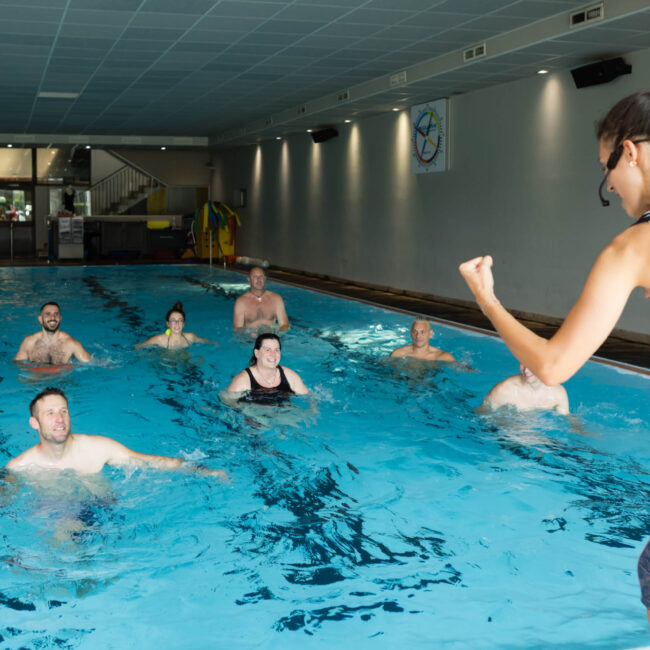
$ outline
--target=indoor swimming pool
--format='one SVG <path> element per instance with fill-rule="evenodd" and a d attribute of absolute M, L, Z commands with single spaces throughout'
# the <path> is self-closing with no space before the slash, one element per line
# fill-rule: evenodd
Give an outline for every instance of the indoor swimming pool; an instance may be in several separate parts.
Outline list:
<path fill-rule="evenodd" d="M 650 643 L 646 614 L 640 599 L 635 564 L 650 531 L 648 492 L 650 477 L 650 377 L 591 362 L 567 383 L 573 418 L 540 412 L 478 414 L 475 410 L 491 386 L 519 369 L 500 339 L 436 322 L 432 344 L 452 353 L 460 363 L 437 366 L 411 360 L 386 361 L 391 350 L 408 342 L 411 316 L 270 281 L 267 287 L 283 295 L 292 328 L 282 335 L 282 364 L 298 372 L 312 393 L 278 409 L 250 404 L 237 411 L 222 402 L 221 393 L 250 358 L 254 340 L 231 329 L 234 299 L 248 287 L 244 275 L 202 265 L 172 266 L 0 268 L 0 301 L 5 319 L 0 370 L 0 464 L 38 441 L 29 424 L 28 403 L 44 386 L 59 386 L 68 395 L 73 432 L 107 435 L 140 452 L 178 456 L 229 472 L 231 483 L 188 472 L 107 468 L 100 474 L 2 478 L 0 506 L 0 648 L 244 648 L 249 649 L 355 648 L 633 648 Z M 61 329 L 78 339 L 94 358 L 59 374 L 34 371 L 11 362 L 23 336 L 38 331 L 38 308 L 47 300 L 57 300 L 62 312 Z M 164 314 L 179 299 L 184 304 L 187 331 L 217 342 L 174 351 L 133 347 L 165 329 Z"/>

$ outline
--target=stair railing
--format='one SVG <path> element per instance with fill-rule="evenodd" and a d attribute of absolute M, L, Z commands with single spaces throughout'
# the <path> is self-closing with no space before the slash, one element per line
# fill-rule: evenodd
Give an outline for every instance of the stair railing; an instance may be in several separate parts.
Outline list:
<path fill-rule="evenodd" d="M 162 185 L 156 178 L 129 165 L 125 165 L 94 185 L 90 187 L 92 213 L 97 215 L 108 214 L 116 214 L 120 205 L 127 204 L 132 201 L 140 194 L 149 194 Z"/>

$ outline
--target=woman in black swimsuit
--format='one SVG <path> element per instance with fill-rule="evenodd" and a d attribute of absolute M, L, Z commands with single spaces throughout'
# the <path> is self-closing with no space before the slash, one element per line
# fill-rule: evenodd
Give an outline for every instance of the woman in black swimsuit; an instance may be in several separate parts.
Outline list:
<path fill-rule="evenodd" d="M 270 401 L 268 399 L 285 398 L 293 394 L 305 394 L 309 392 L 298 374 L 290 369 L 279 365 L 281 354 L 281 345 L 279 337 L 275 334 L 267 332 L 259 335 L 255 342 L 253 353 L 248 367 L 234 377 L 227 390 L 230 394 L 248 391 L 245 401 Z"/>
<path fill-rule="evenodd" d="M 157 346 L 169 349 L 187 348 L 192 344 L 200 342 L 217 344 L 206 339 L 199 337 L 192 333 L 182 331 L 185 324 L 185 314 L 183 310 L 182 304 L 179 300 L 167 313 L 166 318 L 167 329 L 164 333 L 156 335 L 143 342 L 136 345 L 136 349 L 151 346 Z"/>

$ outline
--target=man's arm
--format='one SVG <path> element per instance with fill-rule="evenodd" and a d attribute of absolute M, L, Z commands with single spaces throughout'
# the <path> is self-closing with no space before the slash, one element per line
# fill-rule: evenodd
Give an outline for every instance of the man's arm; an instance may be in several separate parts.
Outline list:
<path fill-rule="evenodd" d="M 245 305 L 241 295 L 235 302 L 233 313 L 233 328 L 238 329 L 244 328 L 245 322 Z"/>
<path fill-rule="evenodd" d="M 558 386 L 558 401 L 555 406 L 555 410 L 560 414 L 565 415 L 569 415 L 570 413 L 568 395 L 566 389 L 562 386 Z"/>
<path fill-rule="evenodd" d="M 91 361 L 91 356 L 83 347 L 80 342 L 71 337 L 70 339 L 72 355 L 80 362 L 87 363 Z"/>
<path fill-rule="evenodd" d="M 445 351 L 441 351 L 441 353 L 438 359 L 438 360 L 448 362 L 456 362 L 456 359 L 449 353 Z"/>
<path fill-rule="evenodd" d="M 105 461 L 107 464 L 115 466 L 149 466 L 165 470 L 185 470 L 194 471 L 205 475 L 216 476 L 226 479 L 228 478 L 227 474 L 221 470 L 211 470 L 203 466 L 191 464 L 180 458 L 140 453 L 130 449 L 118 442 L 112 439 L 100 436 L 96 436 L 98 443 L 108 455 Z"/>
<path fill-rule="evenodd" d="M 31 343 L 32 335 L 24 338 L 13 360 L 16 361 L 25 361 L 29 360 L 29 352 L 31 347 Z"/>
<path fill-rule="evenodd" d="M 510 382 L 514 377 L 509 377 L 496 384 L 488 393 L 485 397 L 482 406 L 488 408 L 495 410 L 502 406 L 511 402 L 511 393 Z"/>
<path fill-rule="evenodd" d="M 288 330 L 290 326 L 284 303 L 284 302 L 281 296 L 277 295 L 276 308 L 276 318 L 278 322 L 279 327 L 279 331 L 284 331 Z"/>
<path fill-rule="evenodd" d="M 407 345 L 408 346 L 403 346 L 398 348 L 394 350 L 390 353 L 389 358 L 401 358 L 405 356 L 409 346 Z"/>

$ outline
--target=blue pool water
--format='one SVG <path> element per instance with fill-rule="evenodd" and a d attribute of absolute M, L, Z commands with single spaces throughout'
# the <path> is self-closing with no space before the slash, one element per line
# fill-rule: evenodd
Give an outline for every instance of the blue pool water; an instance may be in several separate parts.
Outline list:
<path fill-rule="evenodd" d="M 0 464 L 37 441 L 28 424 L 28 402 L 47 384 L 59 385 L 69 396 L 74 431 L 112 436 L 135 450 L 189 458 L 231 474 L 231 485 L 198 475 L 147 470 L 106 469 L 99 477 L 57 476 L 0 482 L 0 649 L 9 648 L 385 648 L 632 648 L 650 640 L 636 577 L 636 561 L 650 528 L 647 504 L 650 463 L 650 381 L 646 376 L 590 363 L 566 385 L 578 423 L 549 413 L 478 415 L 474 410 L 491 386 L 518 368 L 500 340 L 439 324 L 432 343 L 453 353 L 466 366 L 429 367 L 413 362 L 386 363 L 389 350 L 407 342 L 410 319 L 406 315 L 270 282 L 284 297 L 293 327 L 283 337 L 283 364 L 299 372 L 313 394 L 276 414 L 263 407 L 242 413 L 224 406 L 218 395 L 250 358 L 252 341 L 231 331 L 233 299 L 247 287 L 243 276 L 203 266 L 0 269 L 0 302 L 5 321 L 0 370 Z M 95 359 L 57 378 L 32 374 L 11 362 L 22 336 L 37 330 L 37 306 L 52 298 L 62 304 L 62 329 L 80 340 Z M 197 345 L 187 351 L 133 350 L 133 345 L 164 329 L 164 313 L 180 298 L 187 313 L 186 330 L 219 342 L 221 346 Z"/>

